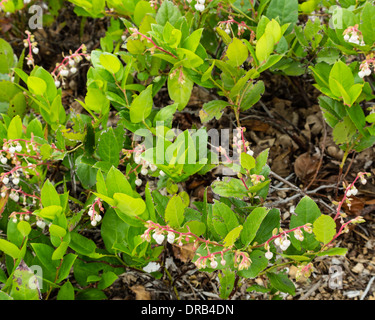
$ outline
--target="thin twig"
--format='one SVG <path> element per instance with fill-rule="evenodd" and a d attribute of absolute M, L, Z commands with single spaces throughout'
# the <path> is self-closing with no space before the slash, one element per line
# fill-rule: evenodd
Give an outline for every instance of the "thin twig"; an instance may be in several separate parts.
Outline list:
<path fill-rule="evenodd" d="M 307 300 L 307 298 L 313 294 L 321 285 L 322 280 L 320 280 L 312 286 L 304 295 L 299 298 L 299 300 Z"/>
<path fill-rule="evenodd" d="M 373 276 L 370 280 L 364 292 L 360 298 L 360 300 L 364 300 L 364 299 L 368 293 L 374 280 L 375 280 L 375 276 Z"/>

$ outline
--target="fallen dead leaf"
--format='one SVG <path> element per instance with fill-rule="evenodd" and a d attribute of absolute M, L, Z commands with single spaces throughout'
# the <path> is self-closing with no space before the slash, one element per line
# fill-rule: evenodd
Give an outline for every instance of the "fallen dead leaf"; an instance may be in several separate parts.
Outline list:
<path fill-rule="evenodd" d="M 185 263 L 190 262 L 193 258 L 195 255 L 195 250 L 193 249 L 194 245 L 193 243 L 188 243 L 182 246 L 174 245 L 172 246 L 173 252 L 174 257 Z"/>
<path fill-rule="evenodd" d="M 268 131 L 270 126 L 266 123 L 262 121 L 255 119 L 250 119 L 242 121 L 242 125 L 246 127 L 248 129 L 253 131 L 266 132 Z"/>
<path fill-rule="evenodd" d="M 151 300 L 151 296 L 150 292 L 147 291 L 144 286 L 139 285 L 135 285 L 129 288 L 134 292 L 136 296 L 136 300 Z"/>
<path fill-rule="evenodd" d="M 365 201 L 358 197 L 352 196 L 350 197 L 351 201 L 351 205 L 350 207 L 344 202 L 342 206 L 343 210 L 344 208 L 345 213 L 351 216 L 361 216 L 362 214 L 362 210 L 363 210 L 365 205 Z M 340 200 L 341 202 L 342 198 L 342 196 Z"/>
<path fill-rule="evenodd" d="M 301 181 L 306 182 L 310 180 L 313 176 L 318 168 L 319 162 L 319 157 L 316 155 L 311 155 L 308 153 L 304 153 L 299 156 L 296 160 L 294 164 L 294 170 L 296 174 Z"/>

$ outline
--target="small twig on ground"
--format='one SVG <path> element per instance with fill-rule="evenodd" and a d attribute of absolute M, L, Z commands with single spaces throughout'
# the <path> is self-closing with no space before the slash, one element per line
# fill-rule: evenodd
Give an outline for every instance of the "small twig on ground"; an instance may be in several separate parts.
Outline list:
<path fill-rule="evenodd" d="M 373 276 L 370 280 L 364 292 L 360 298 L 360 300 L 364 300 L 364 299 L 368 293 L 371 287 L 374 280 L 375 280 L 375 276 Z"/>
<path fill-rule="evenodd" d="M 320 280 L 312 286 L 306 293 L 299 298 L 299 300 L 307 300 L 307 298 L 313 294 L 319 287 L 321 287 L 322 280 Z"/>

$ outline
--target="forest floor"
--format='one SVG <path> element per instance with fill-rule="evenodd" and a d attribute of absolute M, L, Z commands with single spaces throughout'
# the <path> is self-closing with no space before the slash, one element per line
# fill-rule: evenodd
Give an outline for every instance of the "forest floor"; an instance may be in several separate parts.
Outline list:
<path fill-rule="evenodd" d="M 256 155 L 266 148 L 270 149 L 269 164 L 273 173 L 269 196 L 266 200 L 266 206 L 280 208 L 284 225 L 288 226 L 294 208 L 302 197 L 307 194 L 316 201 L 323 213 L 334 214 L 336 210 L 331 201 L 340 200 L 341 186 L 337 180 L 352 182 L 358 172 L 367 171 L 374 174 L 375 147 L 359 153 L 350 154 L 340 177 L 339 167 L 343 153 L 334 143 L 331 130 L 324 121 L 317 100 L 319 94 L 313 86 L 313 80 L 309 74 L 298 77 L 289 77 L 267 73 L 262 78 L 266 86 L 265 93 L 260 102 L 240 117 L 242 126 L 246 127 L 245 137 Z M 345 257 L 321 257 L 314 262 L 314 271 L 309 279 L 295 281 L 296 267 L 288 267 L 288 273 L 296 285 L 296 295 L 284 297 L 289 300 L 375 300 L 375 192 L 375 179 L 371 177 L 366 185 L 360 186 L 351 208 L 342 207 L 348 216 L 363 216 L 366 221 L 338 238 L 337 245 L 350 249 Z M 176 300 L 219 300 L 219 281 L 216 273 L 210 274 L 198 271 L 191 262 L 192 251 L 187 247 L 168 246 L 165 261 L 170 274 L 158 279 L 141 272 L 130 270 L 119 277 L 105 292 L 110 300 Z M 55 22 L 50 27 L 34 31 L 40 50 L 35 63 L 52 72 L 56 63 L 62 61 L 62 53 L 76 50 L 83 42 L 90 52 L 100 46 L 99 39 L 104 36 L 108 23 L 107 19 L 88 19 L 81 30 L 81 20 L 68 9 L 63 9 Z M 216 98 L 215 93 L 195 86 L 189 105 L 181 112 L 176 114 L 173 125 L 183 130 L 196 126 L 200 127 L 199 112 L 202 104 Z M 78 72 L 72 76 L 63 92 L 65 108 L 78 112 L 84 112 L 75 100 L 84 100 L 86 84 L 86 74 L 90 64 L 83 61 Z M 21 16 L 16 20 L 2 18 L 1 36 L 11 44 L 18 56 L 22 53 L 24 34 L 19 30 L 26 30 L 26 20 Z M 216 177 L 214 172 L 203 177 L 195 176 L 181 185 L 193 200 L 202 200 L 204 191 Z M 262 279 L 254 280 L 243 279 L 231 299 L 238 300 L 263 300 L 267 297 L 261 293 L 247 292 L 247 288 L 255 283 L 262 284 Z M 214 120 L 207 124 L 209 128 L 234 128 L 234 114 L 228 111 L 218 120 Z M 160 91 L 155 102 L 161 106 L 169 104 L 167 92 Z M 115 112 L 111 120 L 115 124 L 117 118 Z M 208 197 L 212 201 L 212 191 Z"/>

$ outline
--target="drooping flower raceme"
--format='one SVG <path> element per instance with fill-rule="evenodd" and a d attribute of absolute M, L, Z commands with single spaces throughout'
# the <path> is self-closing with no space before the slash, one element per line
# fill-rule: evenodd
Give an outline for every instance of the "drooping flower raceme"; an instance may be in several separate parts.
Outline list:
<path fill-rule="evenodd" d="M 350 43 L 351 43 L 363 46 L 365 45 L 363 38 L 362 32 L 358 29 L 358 24 L 354 25 L 356 26 L 351 26 L 344 30 L 343 34 L 344 38 L 344 40 Z"/>
<path fill-rule="evenodd" d="M 359 68 L 360 69 L 359 74 L 358 72 L 359 77 L 363 78 L 366 76 L 372 75 L 371 74 L 371 68 L 374 68 L 375 58 L 374 58 L 370 55 L 366 57 L 366 61 L 365 59 L 361 64 Z"/>

